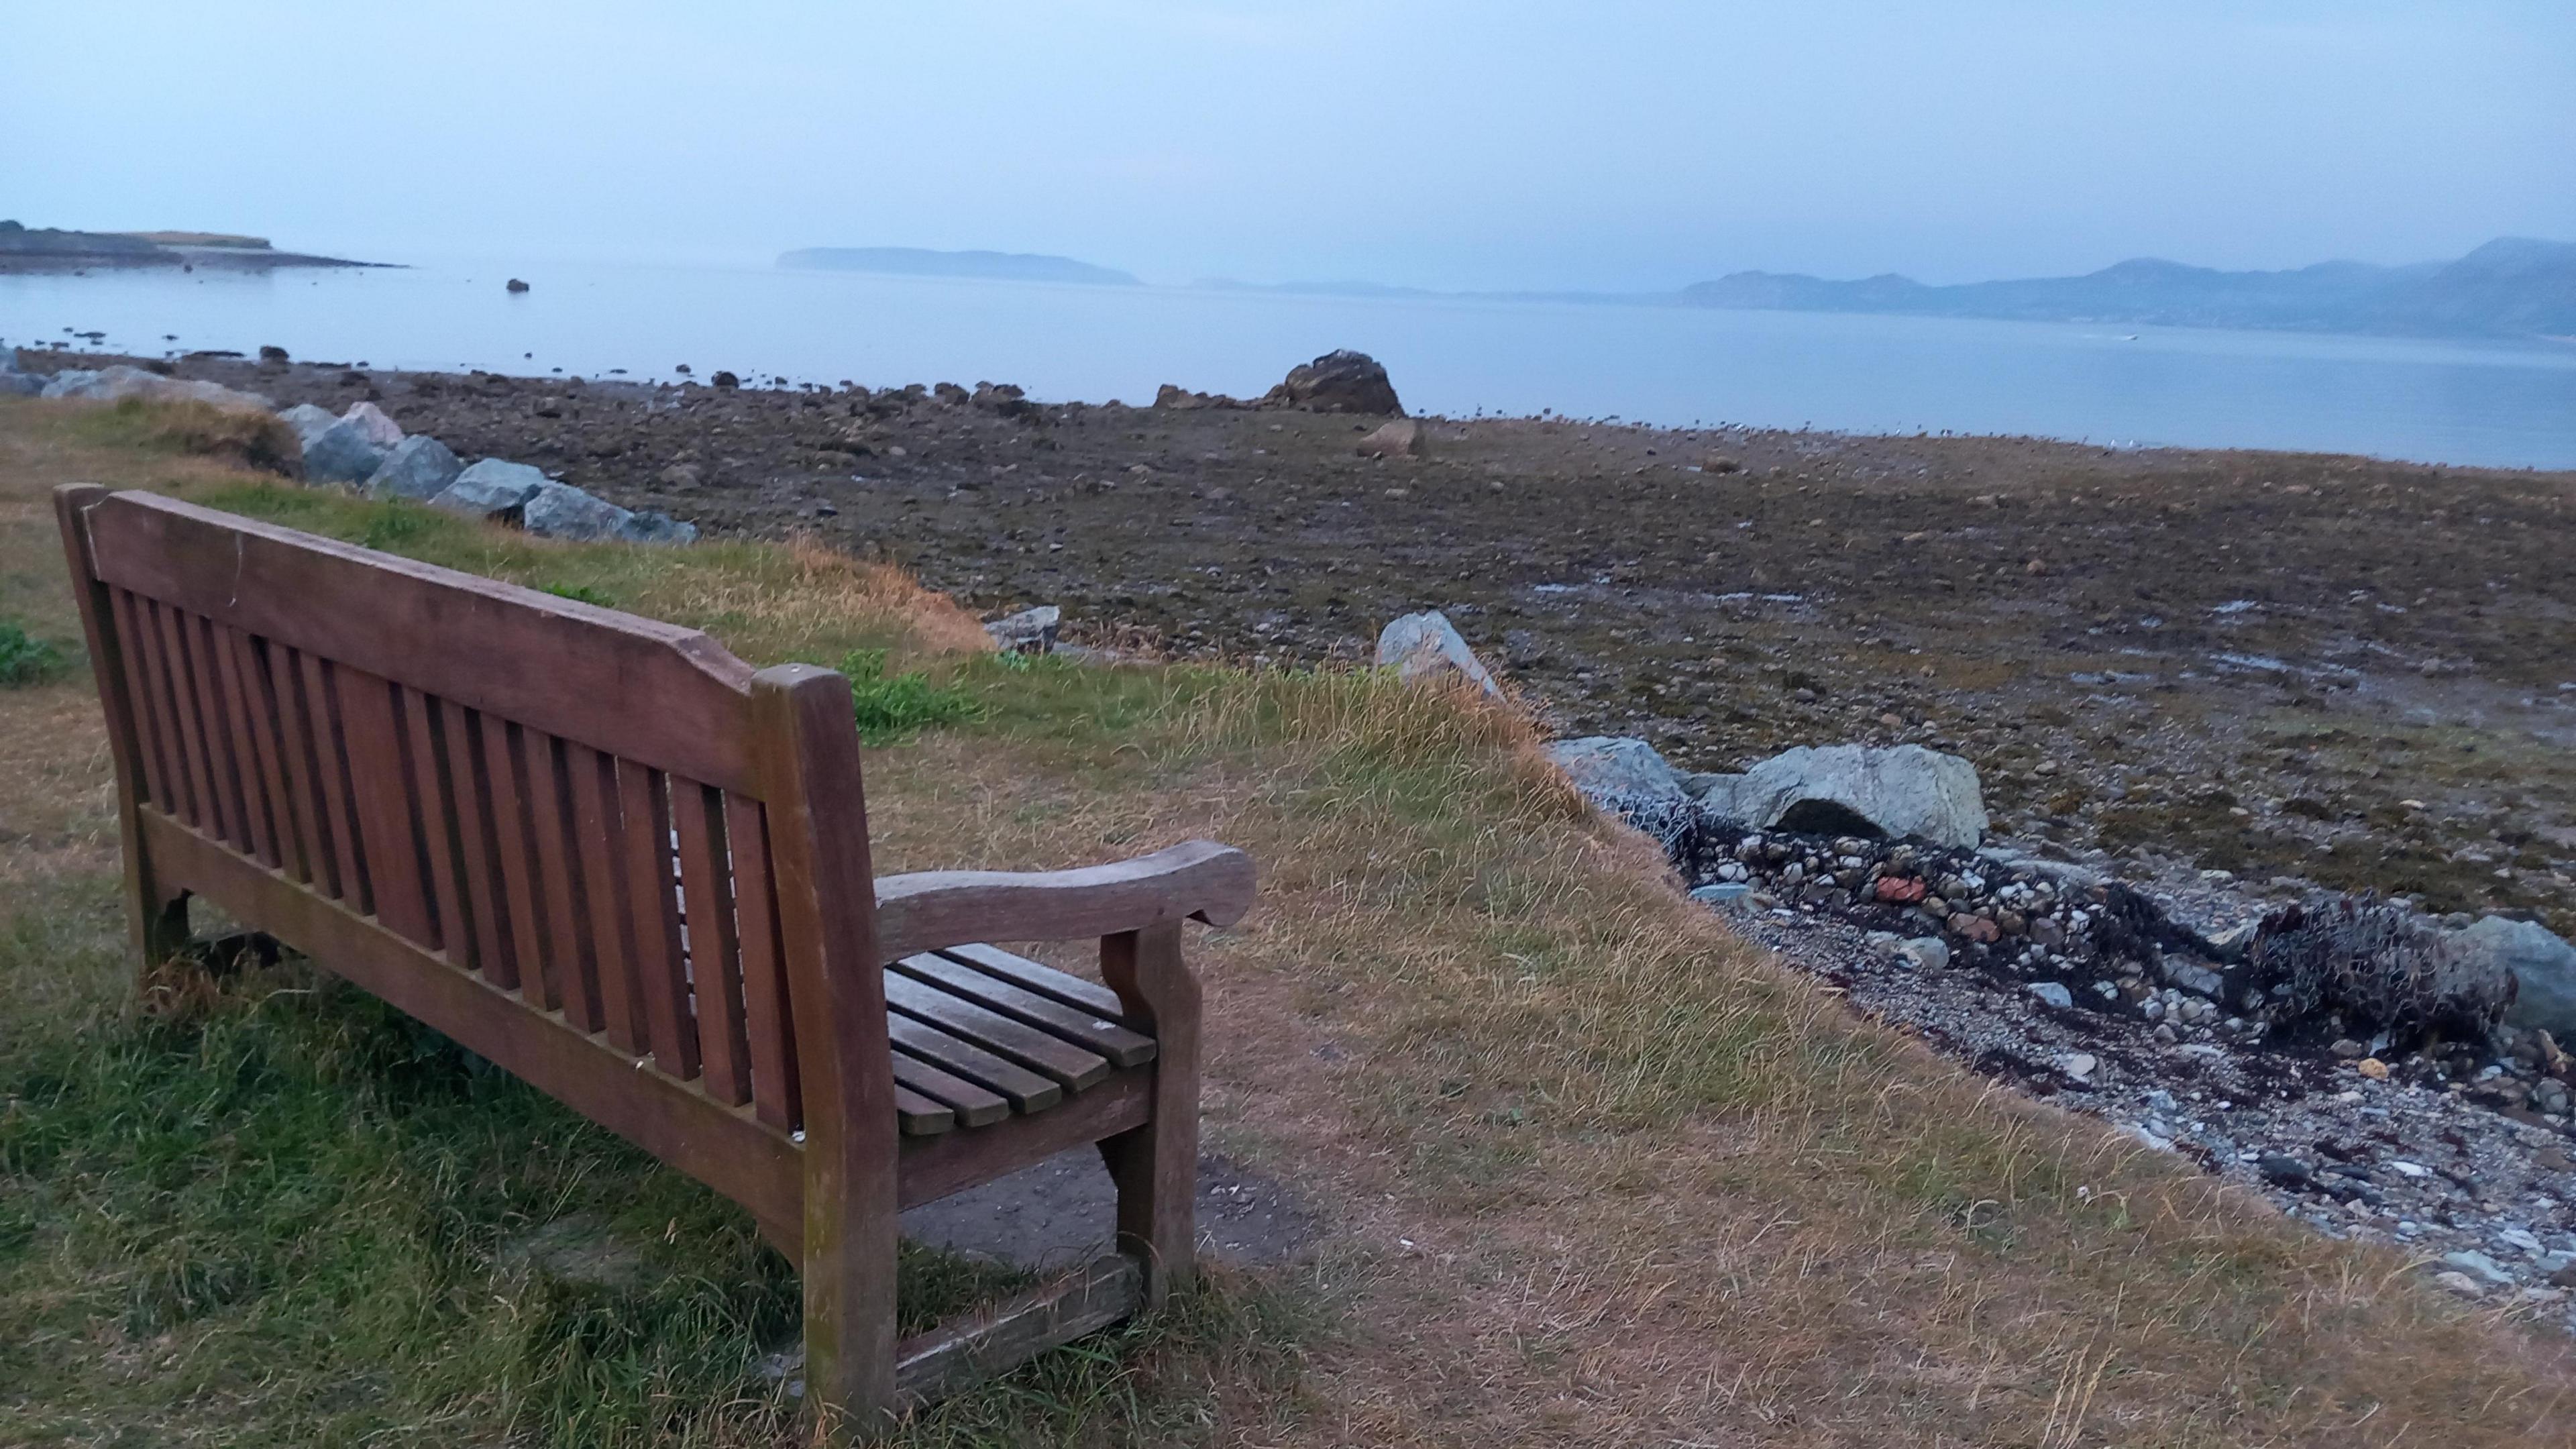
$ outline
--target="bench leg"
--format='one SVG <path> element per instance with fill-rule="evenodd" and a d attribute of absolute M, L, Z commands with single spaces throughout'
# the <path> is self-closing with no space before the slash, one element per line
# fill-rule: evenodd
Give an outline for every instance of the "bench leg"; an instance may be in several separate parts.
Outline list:
<path fill-rule="evenodd" d="M 1169 922 L 1103 940 L 1103 976 L 1133 1014 L 1150 1020 L 1157 1043 L 1151 1120 L 1144 1125 L 1098 1144 L 1117 1191 L 1117 1233 L 1121 1248 L 1136 1255 L 1145 1271 L 1143 1306 L 1159 1307 L 1171 1289 L 1194 1278 L 1194 1216 L 1199 1120 L 1200 991 L 1180 956 L 1180 923 Z"/>
<path fill-rule="evenodd" d="M 898 1229 L 890 1172 L 883 1175 L 889 1191 L 863 1191 L 867 1203 L 856 1211 L 807 1211 L 802 1266 L 807 1403 L 817 1406 L 830 1443 L 857 1442 L 877 1438 L 895 1425 L 900 1409 L 897 1393 L 896 1281 Z"/>
<path fill-rule="evenodd" d="M 182 891 L 163 901 L 154 898 L 161 893 L 151 885 L 147 871 L 129 871 L 128 914 L 139 957 L 136 978 L 139 987 L 157 969 L 183 954 L 191 943 L 188 895 Z"/>

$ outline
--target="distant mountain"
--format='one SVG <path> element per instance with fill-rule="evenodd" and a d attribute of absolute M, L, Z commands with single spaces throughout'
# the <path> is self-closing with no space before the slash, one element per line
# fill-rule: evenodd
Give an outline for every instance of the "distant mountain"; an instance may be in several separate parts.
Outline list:
<path fill-rule="evenodd" d="M 1059 256 L 974 250 L 948 251 L 898 247 L 826 248 L 792 250 L 778 257 L 778 266 L 793 268 L 844 270 L 888 274 L 1132 286 L 1141 285 L 1140 279 L 1128 273 Z"/>
<path fill-rule="evenodd" d="M 2083 276 L 1933 286 L 1892 273 L 1849 282 L 1770 272 L 1743 272 L 1686 287 L 1678 299 L 1686 304 L 1722 308 L 1892 313 L 2029 320 L 2069 320 L 2211 327 L 2289 328 L 2357 332 L 2509 336 L 2576 335 L 2576 244 L 2509 238 L 2492 241 L 2456 261 L 2389 267 L 2337 260 L 2292 270 L 2230 272 L 2154 259 L 2128 260 Z"/>

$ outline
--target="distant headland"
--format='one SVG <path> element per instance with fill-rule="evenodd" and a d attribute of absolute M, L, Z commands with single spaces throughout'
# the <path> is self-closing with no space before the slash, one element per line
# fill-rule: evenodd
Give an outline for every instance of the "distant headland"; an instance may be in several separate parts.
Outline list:
<path fill-rule="evenodd" d="M 778 257 L 778 265 L 789 268 L 856 271 L 898 275 L 1130 286 L 1142 285 L 1140 279 L 1129 273 L 1060 256 L 979 250 L 947 251 L 903 247 L 823 247 L 789 251 Z"/>
<path fill-rule="evenodd" d="M 252 270 L 294 267 L 360 267 L 380 264 L 276 250 L 267 238 L 200 231 L 94 232 L 52 228 L 30 228 L 15 220 L 0 220 L 0 271 L 80 271 L 95 267 L 210 267 Z"/>

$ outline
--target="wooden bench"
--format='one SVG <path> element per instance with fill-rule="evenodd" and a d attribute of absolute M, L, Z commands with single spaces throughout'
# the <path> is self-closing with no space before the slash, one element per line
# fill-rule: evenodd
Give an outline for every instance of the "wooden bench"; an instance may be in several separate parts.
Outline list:
<path fill-rule="evenodd" d="M 743 1205 L 802 1270 L 808 1396 L 833 1420 L 870 1432 L 914 1404 L 1155 1303 L 1192 1271 L 1200 998 L 1180 951 L 1183 918 L 1231 924 L 1251 902 L 1252 864 L 1237 850 L 1197 841 L 1119 864 L 1053 873 L 872 874 L 852 699 L 840 675 L 800 664 L 755 671 L 699 633 L 144 494 L 74 484 L 55 498 L 112 746 L 133 931 L 147 967 L 186 945 L 188 898 L 201 894 Z M 964 1324 L 898 1343 L 894 1318 L 898 1211 L 1095 1142 L 1117 1186 L 1117 1252 Z M 1104 986 L 976 943 L 1098 939 Z"/>

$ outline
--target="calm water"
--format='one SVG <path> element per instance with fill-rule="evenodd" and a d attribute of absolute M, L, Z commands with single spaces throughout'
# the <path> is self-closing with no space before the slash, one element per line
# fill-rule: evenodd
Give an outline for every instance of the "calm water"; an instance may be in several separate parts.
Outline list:
<path fill-rule="evenodd" d="M 2441 342 L 2268 333 L 1502 302 L 1292 297 L 1168 288 L 1099 288 L 707 267 L 440 264 L 408 269 L 238 275 L 149 273 L 0 277 L 0 337 L 25 346 L 95 329 L 118 351 L 286 346 L 295 356 L 393 366 L 669 378 L 675 365 L 818 382 L 1010 381 L 1045 399 L 1149 401 L 1158 383 L 1257 395 L 1296 361 L 1342 346 L 1382 359 L 1410 409 L 1444 414 L 1557 412 L 1671 424 L 1726 422 L 1853 431 L 2035 434 L 2116 443 L 2312 449 L 2469 464 L 2576 468 L 2576 345 Z M 515 272 L 534 290 L 509 296 L 501 283 Z"/>

